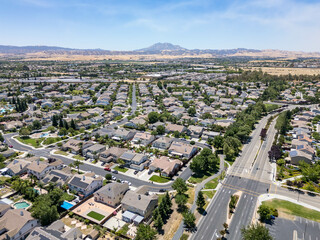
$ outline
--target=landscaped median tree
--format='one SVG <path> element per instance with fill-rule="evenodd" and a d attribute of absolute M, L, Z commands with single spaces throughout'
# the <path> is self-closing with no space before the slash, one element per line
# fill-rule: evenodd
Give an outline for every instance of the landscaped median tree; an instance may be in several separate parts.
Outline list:
<path fill-rule="evenodd" d="M 245 240 L 273 240 L 273 239 L 270 234 L 268 229 L 263 225 L 259 223 L 255 224 L 252 224 L 246 227 L 241 229 L 242 239 Z"/>
<path fill-rule="evenodd" d="M 267 220 L 270 220 L 271 219 L 272 211 L 268 206 L 264 205 L 260 205 L 258 209 L 258 211 L 257 211 L 260 216 L 260 220 L 263 222 Z"/>
<path fill-rule="evenodd" d="M 186 204 L 188 199 L 188 195 L 186 193 L 188 189 L 188 187 L 184 180 L 181 178 L 177 178 L 172 185 L 172 188 L 177 191 L 177 194 L 175 196 L 175 200 L 178 205 L 179 209 L 182 210 L 184 209 L 185 204 Z"/>
<path fill-rule="evenodd" d="M 277 160 L 281 158 L 282 154 L 281 147 L 280 147 L 277 145 L 272 145 L 271 149 L 270 150 L 269 152 L 268 150 L 268 155 L 270 160 Z"/>

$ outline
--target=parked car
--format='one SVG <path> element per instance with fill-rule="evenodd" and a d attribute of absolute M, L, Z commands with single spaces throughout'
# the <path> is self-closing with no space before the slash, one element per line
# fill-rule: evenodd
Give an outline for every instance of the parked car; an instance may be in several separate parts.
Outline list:
<path fill-rule="evenodd" d="M 148 172 L 149 175 L 153 173 L 152 172 L 154 171 L 150 170 Z"/>
<path fill-rule="evenodd" d="M 160 189 L 159 192 L 165 192 L 167 190 L 163 189 Z"/>
<path fill-rule="evenodd" d="M 112 173 L 118 174 L 118 171 L 116 170 L 112 170 Z"/>
<path fill-rule="evenodd" d="M 11 145 L 9 145 L 9 148 L 13 148 L 13 146 Z"/>
<path fill-rule="evenodd" d="M 134 171 L 134 175 L 135 175 L 140 171 L 136 170 Z"/>
<path fill-rule="evenodd" d="M 112 180 L 116 181 L 118 179 L 114 176 L 112 176 Z"/>
<path fill-rule="evenodd" d="M 109 167 L 105 167 L 104 170 L 107 171 L 111 171 L 111 170 Z"/>

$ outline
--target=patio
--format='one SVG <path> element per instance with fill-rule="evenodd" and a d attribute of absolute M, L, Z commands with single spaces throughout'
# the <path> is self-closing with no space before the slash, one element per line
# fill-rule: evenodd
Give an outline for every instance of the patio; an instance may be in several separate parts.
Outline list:
<path fill-rule="evenodd" d="M 96 202 L 93 197 L 92 197 L 80 205 L 72 211 L 76 214 L 88 219 L 99 224 L 104 221 L 107 217 L 112 216 L 116 209 L 106 205 L 102 203 Z M 102 215 L 105 217 L 96 217 L 94 216 L 99 216 Z M 89 214 L 90 216 L 87 215 Z"/>

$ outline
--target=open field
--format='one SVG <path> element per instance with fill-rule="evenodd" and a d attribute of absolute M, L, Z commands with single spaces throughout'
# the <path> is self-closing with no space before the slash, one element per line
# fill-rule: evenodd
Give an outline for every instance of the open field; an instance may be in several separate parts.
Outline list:
<path fill-rule="evenodd" d="M 245 70 L 255 70 L 259 71 L 259 69 L 261 69 L 263 73 L 264 72 L 268 73 L 272 75 L 285 75 L 289 74 L 294 75 L 315 75 L 320 74 L 320 68 L 286 68 L 268 67 L 260 67 L 262 68 L 256 67 L 252 67 L 250 68 L 245 68 Z"/>

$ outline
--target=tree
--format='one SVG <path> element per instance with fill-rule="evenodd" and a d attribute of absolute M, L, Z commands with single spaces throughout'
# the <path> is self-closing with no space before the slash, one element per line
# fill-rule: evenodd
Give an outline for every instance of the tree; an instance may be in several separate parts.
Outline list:
<path fill-rule="evenodd" d="M 183 213 L 183 219 L 185 227 L 189 229 L 193 229 L 195 226 L 195 221 L 196 219 L 194 214 L 189 210 L 187 212 Z"/>
<path fill-rule="evenodd" d="M 120 166 L 121 167 L 123 167 L 125 163 L 125 161 L 123 159 L 119 158 L 118 157 L 117 162 Z"/>
<path fill-rule="evenodd" d="M 225 236 L 226 232 L 223 228 L 223 230 L 220 230 L 220 234 L 224 240 L 224 234 Z"/>
<path fill-rule="evenodd" d="M 0 141 L 3 142 L 4 140 L 4 138 L 1 132 L 0 135 Z"/>
<path fill-rule="evenodd" d="M 219 135 L 215 137 L 213 142 L 213 146 L 217 149 L 221 149 L 223 146 L 224 138 L 221 136 Z"/>
<path fill-rule="evenodd" d="M 156 112 L 150 112 L 148 115 L 148 119 L 149 123 L 152 123 L 150 124 L 157 122 L 159 118 L 159 114 Z"/>
<path fill-rule="evenodd" d="M 59 122 L 59 128 L 63 128 L 64 126 L 63 120 L 62 117 L 60 117 Z"/>
<path fill-rule="evenodd" d="M 188 110 L 188 114 L 191 116 L 195 116 L 196 112 L 196 109 L 194 107 L 190 107 Z"/>
<path fill-rule="evenodd" d="M 52 126 L 57 127 L 58 125 L 58 117 L 55 115 L 53 115 L 52 120 Z"/>
<path fill-rule="evenodd" d="M 21 128 L 19 132 L 19 134 L 23 137 L 28 137 L 30 134 L 31 133 L 29 129 L 24 127 L 25 128 Z"/>
<path fill-rule="evenodd" d="M 137 229 L 136 238 L 134 239 L 139 240 L 152 240 L 156 239 L 156 236 L 157 232 L 148 225 L 140 224 Z"/>
<path fill-rule="evenodd" d="M 156 130 L 158 134 L 159 135 L 163 135 L 165 132 L 165 127 L 162 125 L 158 125 L 160 126 L 157 126 Z"/>
<path fill-rule="evenodd" d="M 226 232 L 227 232 L 229 225 L 225 222 L 224 224 L 223 222 L 223 226 Z"/>
<path fill-rule="evenodd" d="M 75 124 L 74 119 L 72 119 L 70 125 L 70 126 L 72 129 L 76 129 L 76 125 Z"/>
<path fill-rule="evenodd" d="M 188 198 L 186 194 L 176 194 L 175 198 L 175 202 L 179 205 L 178 206 L 180 209 L 184 207 L 188 200 Z"/>
<path fill-rule="evenodd" d="M 269 220 L 271 219 L 272 211 L 268 206 L 264 205 L 260 205 L 258 209 L 258 211 L 257 211 L 260 216 L 260 219 L 263 223 L 265 220 Z"/>
<path fill-rule="evenodd" d="M 79 174 L 80 166 L 81 164 L 82 166 L 83 162 L 77 159 L 77 160 L 74 161 L 73 164 L 77 169 L 77 170 Z"/>
<path fill-rule="evenodd" d="M 41 129 L 42 125 L 40 121 L 38 120 L 34 120 L 36 121 L 33 121 L 32 125 L 32 129 L 36 130 Z"/>
<path fill-rule="evenodd" d="M 163 200 L 163 202 L 164 200 L 169 209 L 172 207 L 172 202 L 169 195 L 168 191 L 167 191 Z"/>
<path fill-rule="evenodd" d="M 277 159 L 281 158 L 282 154 L 281 148 L 277 145 L 272 145 L 271 149 L 268 153 L 269 159 L 272 160 L 279 160 Z"/>
<path fill-rule="evenodd" d="M 241 229 L 242 239 L 245 240 L 273 240 L 273 239 L 270 234 L 268 229 L 266 227 L 259 223 L 255 224 L 252 224 L 246 227 Z"/>
<path fill-rule="evenodd" d="M 105 179 L 107 180 L 111 180 L 112 179 L 112 175 L 109 173 L 105 175 Z"/>
<path fill-rule="evenodd" d="M 183 194 L 188 190 L 188 186 L 187 185 L 183 179 L 179 177 L 179 178 L 176 179 L 172 185 L 172 188 L 177 191 L 178 194 Z"/>
<path fill-rule="evenodd" d="M 203 209 L 203 206 L 204 208 L 206 202 L 205 201 L 205 197 L 204 199 L 203 192 L 201 191 L 199 191 L 197 199 L 196 204 L 198 208 L 199 209 Z"/>
<path fill-rule="evenodd" d="M 162 218 L 160 214 L 159 213 L 154 223 L 155 228 L 158 230 L 159 233 L 161 231 L 163 226 L 163 222 Z"/>

